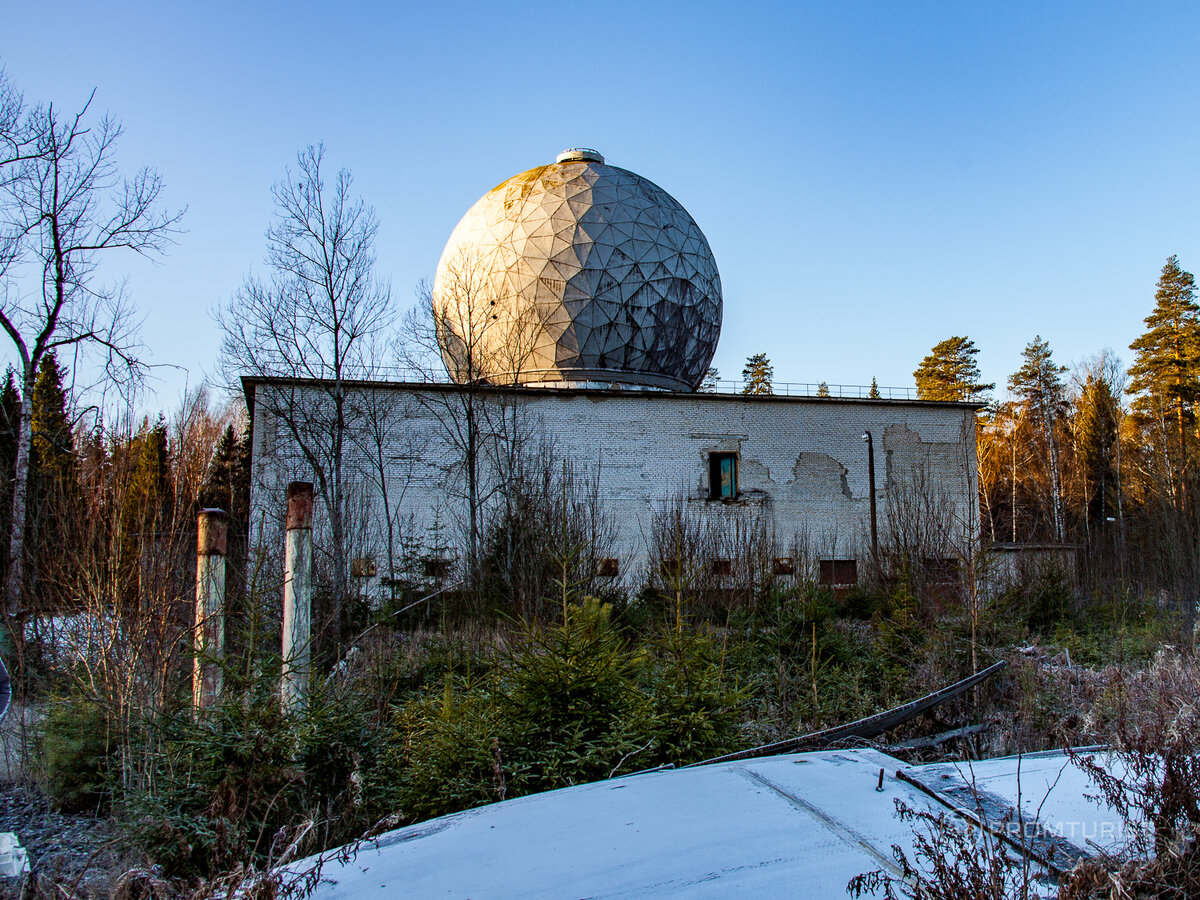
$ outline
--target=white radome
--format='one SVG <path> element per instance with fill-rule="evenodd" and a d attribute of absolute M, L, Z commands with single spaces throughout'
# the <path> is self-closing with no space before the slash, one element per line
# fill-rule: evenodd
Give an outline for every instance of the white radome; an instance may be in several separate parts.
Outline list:
<path fill-rule="evenodd" d="M 721 327 L 722 299 L 719 274 L 706 238 L 687 211 L 660 187 L 630 171 L 606 164 L 597 151 L 576 148 L 562 152 L 554 164 L 530 169 L 498 185 L 476 202 L 454 229 L 439 262 L 432 294 L 442 356 L 454 381 L 534 385 L 626 385 L 692 391 L 701 383 L 714 354 Z"/>

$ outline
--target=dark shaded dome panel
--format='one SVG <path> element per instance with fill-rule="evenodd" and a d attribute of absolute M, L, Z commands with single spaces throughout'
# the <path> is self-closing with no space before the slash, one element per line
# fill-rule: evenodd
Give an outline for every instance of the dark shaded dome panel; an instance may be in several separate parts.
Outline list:
<path fill-rule="evenodd" d="M 454 229 L 439 262 L 432 296 L 441 352 L 451 376 L 459 383 L 478 381 L 500 384 L 621 384 L 692 391 L 702 382 L 716 348 L 722 320 L 722 294 L 716 263 L 703 233 L 683 207 L 660 187 L 636 174 L 607 164 L 596 150 L 573 148 L 560 154 L 555 164 L 532 169 L 508 179 L 476 202 Z"/>

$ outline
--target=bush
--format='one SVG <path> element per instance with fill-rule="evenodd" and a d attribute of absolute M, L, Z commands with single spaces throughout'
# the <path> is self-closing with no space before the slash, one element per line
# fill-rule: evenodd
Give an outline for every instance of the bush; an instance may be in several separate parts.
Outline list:
<path fill-rule="evenodd" d="M 270 682 L 239 696 L 228 690 L 221 704 L 198 713 L 185 709 L 163 713 L 150 726 L 162 730 L 149 784 L 126 793 L 120 810 L 128 836 L 170 877 L 205 877 L 240 866 L 266 864 L 277 832 L 306 820 L 317 820 L 324 841 L 335 843 L 361 832 L 371 823 L 358 788 L 364 767 L 373 761 L 376 732 L 353 696 L 317 686 L 310 695 L 307 707 L 296 715 L 283 714 Z"/>
<path fill-rule="evenodd" d="M 66 696 L 51 700 L 45 717 L 41 724 L 41 764 L 38 773 L 41 787 L 52 802 L 63 811 L 78 811 L 105 806 L 111 798 L 109 772 L 117 746 L 111 735 L 109 719 L 104 709 L 93 699 L 75 696 Z"/>
<path fill-rule="evenodd" d="M 648 694 L 640 715 L 632 724 L 631 742 L 647 751 L 644 756 L 639 754 L 637 768 L 658 764 L 683 765 L 730 752 L 738 743 L 740 708 L 746 693 L 727 684 L 723 666 L 724 658 L 721 649 L 709 635 L 668 631 L 651 644 L 652 662 L 645 667 Z"/>
<path fill-rule="evenodd" d="M 507 781 L 502 754 L 508 743 L 494 704 L 484 689 L 448 677 L 442 694 L 411 699 L 395 711 L 379 764 L 372 778 L 372 788 L 392 811 L 402 813 L 407 821 L 419 821 L 507 798 Z"/>
<path fill-rule="evenodd" d="M 528 626 L 523 644 L 508 654 L 500 676 L 499 706 L 517 770 L 515 779 L 522 794 L 605 778 L 623 755 L 635 749 L 626 726 L 641 701 L 635 682 L 636 659 L 611 621 L 611 608 L 590 598 L 568 609 L 567 622 L 556 627 Z"/>

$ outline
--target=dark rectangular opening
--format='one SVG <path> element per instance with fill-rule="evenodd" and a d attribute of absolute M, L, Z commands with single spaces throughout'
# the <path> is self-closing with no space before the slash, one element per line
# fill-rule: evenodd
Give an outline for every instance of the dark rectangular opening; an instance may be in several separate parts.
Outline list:
<path fill-rule="evenodd" d="M 598 564 L 597 573 L 598 577 L 617 577 L 619 574 L 619 561 L 615 558 L 604 558 L 599 560 Z"/>
<path fill-rule="evenodd" d="M 775 575 L 793 575 L 795 571 L 794 560 L 788 556 L 781 558 L 775 558 L 773 570 Z"/>
<path fill-rule="evenodd" d="M 820 560 L 818 583 L 825 586 L 857 585 L 857 564 L 855 559 L 835 559 L 833 560 Z"/>
<path fill-rule="evenodd" d="M 960 579 L 959 572 L 959 560 L 952 558 L 927 558 L 922 561 L 925 578 L 929 582 L 935 584 L 949 585 L 958 584 Z"/>
<path fill-rule="evenodd" d="M 732 574 L 732 564 L 731 560 L 718 558 L 710 561 L 710 571 L 712 575 L 724 576 Z"/>
<path fill-rule="evenodd" d="M 734 499 L 737 495 L 737 453 L 718 452 L 709 453 L 709 498 L 715 500 L 725 500 Z"/>
<path fill-rule="evenodd" d="M 451 561 L 446 559 L 435 558 L 424 559 L 422 566 L 424 576 L 432 578 L 443 578 L 449 575 L 451 570 Z"/>

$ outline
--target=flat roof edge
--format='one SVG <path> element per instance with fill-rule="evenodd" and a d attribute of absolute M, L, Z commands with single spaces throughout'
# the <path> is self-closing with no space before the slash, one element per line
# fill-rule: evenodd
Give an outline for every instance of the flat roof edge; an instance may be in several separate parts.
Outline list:
<path fill-rule="evenodd" d="M 684 398 L 715 402 L 848 404 L 894 406 L 916 406 L 936 408 L 981 409 L 987 405 L 977 402 L 857 397 L 829 397 L 813 395 L 751 394 L 707 392 L 703 391 L 635 390 L 624 388 L 584 388 L 478 385 L 472 389 L 483 393 L 529 395 L 547 397 L 637 397 Z M 392 390 L 451 392 L 467 390 L 466 386 L 455 383 L 352 379 L 342 382 L 348 387 L 359 389 L 367 388 Z M 329 379 L 300 378 L 284 376 L 242 375 L 241 380 L 245 394 L 252 394 L 255 384 L 290 384 L 298 386 L 315 386 L 331 384 Z"/>

